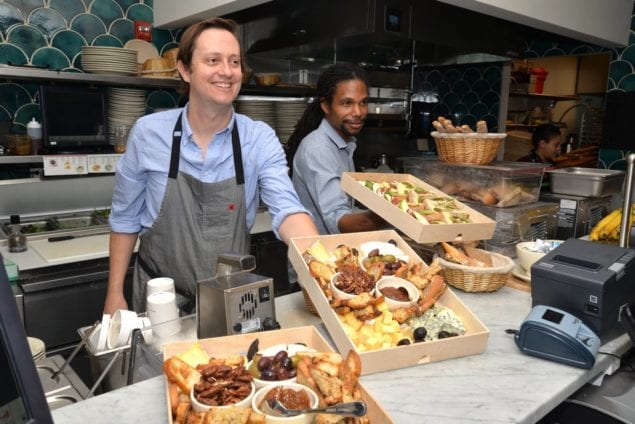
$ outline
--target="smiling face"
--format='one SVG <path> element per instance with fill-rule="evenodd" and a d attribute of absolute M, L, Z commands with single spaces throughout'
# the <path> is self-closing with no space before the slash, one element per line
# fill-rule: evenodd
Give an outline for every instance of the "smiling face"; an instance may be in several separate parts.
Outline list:
<path fill-rule="evenodd" d="M 325 100 L 321 102 L 321 107 L 324 113 L 324 116 L 334 129 L 347 141 L 353 136 L 357 135 L 362 129 L 368 113 L 368 87 L 363 81 L 356 79 L 342 81 L 338 83 L 331 103 L 330 104 Z"/>
<path fill-rule="evenodd" d="M 230 106 L 239 93 L 242 78 L 240 45 L 235 36 L 230 32 L 224 29 L 214 28 L 208 28 L 202 32 L 196 40 L 193 51 L 191 63 L 188 68 L 179 60 L 178 67 L 181 76 L 190 86 L 189 91 L 190 101 L 222 106 Z"/>

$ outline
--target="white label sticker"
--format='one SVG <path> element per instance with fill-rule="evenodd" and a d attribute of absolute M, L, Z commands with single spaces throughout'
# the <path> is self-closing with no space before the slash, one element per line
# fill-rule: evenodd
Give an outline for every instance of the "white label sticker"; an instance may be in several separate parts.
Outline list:
<path fill-rule="evenodd" d="M 261 326 L 260 323 L 260 319 L 259 317 L 254 319 L 242 322 L 241 323 L 242 326 L 241 333 L 247 333 L 254 332 L 260 330 Z"/>
<path fill-rule="evenodd" d="M 576 208 L 576 201 L 568 199 L 561 199 L 560 203 L 560 207 L 566 209 L 571 209 L 575 210 Z"/>

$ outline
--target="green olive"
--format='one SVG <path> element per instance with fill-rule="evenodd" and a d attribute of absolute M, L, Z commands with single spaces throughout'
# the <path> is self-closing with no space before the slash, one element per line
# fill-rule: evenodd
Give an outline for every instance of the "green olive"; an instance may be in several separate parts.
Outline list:
<path fill-rule="evenodd" d="M 396 257 L 394 255 L 388 254 L 387 255 L 383 255 L 382 260 L 385 262 L 389 263 L 393 263 L 396 261 Z"/>

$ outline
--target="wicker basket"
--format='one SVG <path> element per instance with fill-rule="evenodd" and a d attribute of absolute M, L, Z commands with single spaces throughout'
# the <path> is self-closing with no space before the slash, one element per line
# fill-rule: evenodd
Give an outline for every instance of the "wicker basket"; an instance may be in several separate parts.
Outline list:
<path fill-rule="evenodd" d="M 487 292 L 496 291 L 506 284 L 511 272 L 514 268 L 515 264 L 511 258 L 494 252 L 485 252 L 491 255 L 494 266 L 485 268 L 462 265 L 440 258 L 440 264 L 443 270 L 445 281 L 452 286 L 467 292 Z"/>
<path fill-rule="evenodd" d="M 314 315 L 319 316 L 319 314 L 316 308 L 307 292 L 303 287 L 302 291 L 305 303 L 308 311 Z"/>
<path fill-rule="evenodd" d="M 456 163 L 468 163 L 486 165 L 490 163 L 496 158 L 497 152 L 502 142 L 507 134 L 503 133 L 441 133 L 436 131 L 431 133 L 435 141 L 436 146 L 439 159 L 445 162 Z"/>

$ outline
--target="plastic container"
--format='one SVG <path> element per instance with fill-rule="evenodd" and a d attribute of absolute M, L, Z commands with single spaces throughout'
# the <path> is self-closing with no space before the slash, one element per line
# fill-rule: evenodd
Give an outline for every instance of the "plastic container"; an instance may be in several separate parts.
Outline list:
<path fill-rule="evenodd" d="M 27 130 L 27 135 L 29 136 L 31 144 L 31 154 L 37 155 L 40 152 L 42 143 L 42 127 L 40 123 L 33 118 L 26 126 Z"/>
<path fill-rule="evenodd" d="M 8 134 L 6 137 L 9 149 L 9 153 L 15 155 L 29 155 L 31 152 L 31 144 L 30 137 L 25 134 Z"/>
<path fill-rule="evenodd" d="M 462 164 L 444 162 L 420 158 L 401 158 L 403 165 L 404 173 L 412 174 L 447 194 L 468 202 L 498 207 L 508 207 L 535 202 L 539 197 L 543 175 L 547 165 L 521 162 L 494 162 L 490 165 Z"/>

